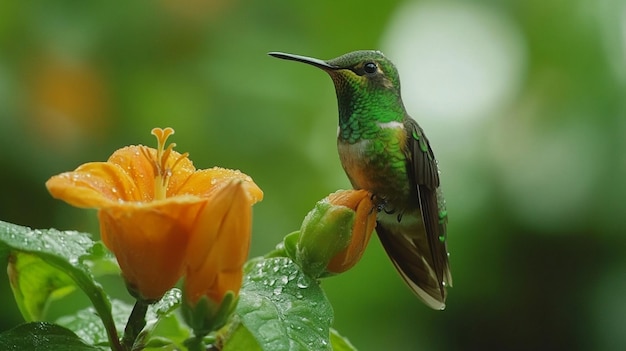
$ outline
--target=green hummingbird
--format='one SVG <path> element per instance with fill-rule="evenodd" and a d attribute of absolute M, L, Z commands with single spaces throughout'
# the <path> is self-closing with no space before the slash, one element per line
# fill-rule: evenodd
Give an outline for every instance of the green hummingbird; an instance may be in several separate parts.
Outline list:
<path fill-rule="evenodd" d="M 338 151 L 342 166 L 354 188 L 367 190 L 372 193 L 378 207 L 376 231 L 388 255 L 405 281 L 418 297 L 432 309 L 445 309 L 446 287 L 453 286 L 448 259 L 446 226 L 447 214 L 440 184 L 438 165 L 429 142 L 420 126 L 407 114 L 401 97 L 399 76 L 394 64 L 379 51 L 354 51 L 327 61 L 298 55 L 276 52 L 268 53 L 273 57 L 305 63 L 320 68 L 329 74 L 334 84 L 338 101 L 339 123 L 337 141 Z"/>

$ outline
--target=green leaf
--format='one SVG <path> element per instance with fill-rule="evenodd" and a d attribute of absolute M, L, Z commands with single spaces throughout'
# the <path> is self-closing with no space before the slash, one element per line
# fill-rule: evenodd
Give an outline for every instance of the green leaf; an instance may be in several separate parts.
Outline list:
<path fill-rule="evenodd" d="M 26 321 L 35 321 L 44 319 L 46 309 L 50 301 L 64 296 L 74 290 L 76 286 L 73 280 L 66 274 L 62 271 L 48 264 L 36 255 L 22 252 L 14 252 L 9 257 L 9 264 L 7 270 L 10 280 L 13 293 L 19 309 Z"/>
<path fill-rule="evenodd" d="M 242 324 L 238 323 L 236 328 L 234 332 L 228 336 L 228 339 L 223 348 L 222 351 L 262 351 L 260 346 L 256 339 L 248 329 Z"/>
<path fill-rule="evenodd" d="M 0 221 L 0 252 L 7 252 L 14 257 L 19 257 L 21 253 L 26 253 L 38 258 L 52 267 L 51 272 L 60 271 L 67 275 L 89 298 L 108 332 L 109 340 L 113 345 L 118 345 L 117 333 L 111 312 L 111 307 L 108 297 L 98 283 L 94 280 L 87 263 L 88 259 L 99 256 L 98 252 L 92 251 L 94 244 L 88 234 L 71 231 L 59 231 L 54 229 L 42 230 L 33 229 Z M 24 301 L 33 298 L 40 301 L 43 297 L 36 295 L 42 292 L 35 292 L 36 296 L 30 296 L 28 290 L 19 290 L 20 286 L 16 286 L 20 293 L 15 295 L 18 304 L 26 305 Z M 22 267 L 21 269 L 14 269 L 10 271 L 12 283 L 24 281 L 21 275 L 30 273 Z M 37 309 L 33 312 L 29 312 L 24 318 L 30 318 L 44 311 Z M 48 290 L 48 295 L 53 294 L 56 289 Z M 60 277 L 62 283 L 68 282 Z"/>
<path fill-rule="evenodd" d="M 331 332 L 330 337 L 332 348 L 333 351 L 357 351 L 357 349 L 350 343 L 348 339 L 340 335 L 336 330 L 331 328 L 330 331 Z"/>
<path fill-rule="evenodd" d="M 179 350 L 184 350 L 184 342 L 190 335 L 189 329 L 182 325 L 180 320 L 176 314 L 170 314 L 160 318 L 158 323 L 153 331 L 152 330 L 151 336 L 146 344 L 145 350 L 158 350 L 163 351 L 165 347 L 171 347 L 166 349 Z"/>
<path fill-rule="evenodd" d="M 167 344 L 171 344 L 175 345 L 182 350 L 183 341 L 189 337 L 189 329 L 185 328 L 177 317 L 172 313 L 182 304 L 182 294 L 181 290 L 177 288 L 172 288 L 156 303 L 149 306 L 146 316 L 146 326 L 139 336 L 138 341 L 152 347 L 158 346 L 161 347 Z"/>
<path fill-rule="evenodd" d="M 71 331 L 60 326 L 54 324 L 43 322 L 33 322 L 31 323 L 23 324 L 0 334 L 0 349 L 6 351 L 22 351 L 26 350 L 49 351 L 56 351 L 60 350 L 69 351 L 84 351 L 103 350 L 83 343 L 78 336 Z"/>
<path fill-rule="evenodd" d="M 120 268 L 114 255 L 106 248 L 102 242 L 98 241 L 93 244 L 88 256 L 84 256 L 84 262 L 88 265 L 91 272 L 94 276 L 99 277 L 105 275 L 119 275 L 121 272 Z"/>
<path fill-rule="evenodd" d="M 333 318 L 333 311 L 331 306 L 318 283 L 303 273 L 298 266 L 291 259 L 284 257 L 276 257 L 262 260 L 257 262 L 246 275 L 240 292 L 239 303 L 235 312 L 241 322 L 256 339 L 262 350 L 331 350 L 329 337 L 330 333 L 329 329 Z"/>
<path fill-rule="evenodd" d="M 184 328 L 172 312 L 180 306 L 182 295 L 180 289 L 174 288 L 167 292 L 161 300 L 149 306 L 146 316 L 146 326 L 139 336 L 138 342 L 153 346 L 157 345 L 161 347 L 167 344 L 173 344 L 181 348 L 182 342 L 189 336 L 189 330 Z M 89 307 L 71 315 L 64 316 L 58 319 L 56 323 L 73 331 L 85 342 L 92 345 L 107 345 L 107 334 L 93 307 Z M 117 331 L 121 334 L 134 307 L 124 301 L 112 300 L 112 312 Z M 158 341 L 151 342 L 153 335 L 158 335 Z"/>
<path fill-rule="evenodd" d="M 297 245 L 300 238 L 300 231 L 296 231 L 291 233 L 284 237 L 283 242 L 284 249 L 286 254 L 286 256 L 290 257 L 293 260 L 295 260 L 297 249 Z"/>
<path fill-rule="evenodd" d="M 61 317 L 54 322 L 71 330 L 85 342 L 92 345 L 107 345 L 108 341 L 108 337 L 105 329 L 96 311 L 92 306 L 72 314 Z M 112 300 L 112 313 L 118 332 L 123 330 L 128 317 L 132 309 L 132 306 L 120 300 Z"/>
<path fill-rule="evenodd" d="M 300 235 L 300 231 L 295 231 L 286 235 L 280 243 L 278 243 L 274 250 L 270 251 L 262 257 L 252 259 L 246 263 L 246 268 L 256 263 L 256 261 L 263 258 L 282 257 L 288 257 L 295 261 L 296 253 L 296 248 Z"/>

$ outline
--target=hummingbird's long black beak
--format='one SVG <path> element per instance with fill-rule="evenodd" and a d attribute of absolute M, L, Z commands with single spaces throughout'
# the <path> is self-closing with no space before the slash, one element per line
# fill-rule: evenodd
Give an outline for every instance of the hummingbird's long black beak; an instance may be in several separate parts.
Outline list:
<path fill-rule="evenodd" d="M 282 59 L 295 61 L 304 63 L 312 65 L 325 70 L 336 70 L 340 67 L 333 66 L 322 60 L 314 58 L 299 55 L 277 52 L 269 52 L 268 55 L 278 58 Z"/>

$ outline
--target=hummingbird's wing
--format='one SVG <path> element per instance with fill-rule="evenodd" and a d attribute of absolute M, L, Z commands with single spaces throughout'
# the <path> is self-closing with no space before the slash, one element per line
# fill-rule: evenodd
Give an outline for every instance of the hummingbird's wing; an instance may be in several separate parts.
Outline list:
<path fill-rule="evenodd" d="M 446 220 L 444 204 L 439 187 L 439 174 L 436 161 L 433 153 L 423 131 L 414 120 L 407 118 L 405 125 L 408 139 L 407 146 L 408 171 L 416 185 L 416 191 L 419 208 L 396 218 L 392 216 L 380 216 L 377 230 L 380 239 L 388 254 L 405 280 L 418 296 L 429 306 L 436 309 L 441 309 L 445 308 L 446 286 L 453 286 L 449 268 L 446 244 Z"/>
<path fill-rule="evenodd" d="M 439 185 L 439 173 L 437 163 L 429 142 L 420 126 L 414 120 L 407 116 L 405 127 L 407 128 L 409 160 L 413 162 L 409 166 L 409 172 L 415 181 L 421 213 L 431 255 L 432 267 L 435 272 L 441 292 L 441 296 L 445 299 L 445 285 L 453 286 L 449 267 L 446 243 L 447 237 L 446 229 L 447 217 L 445 206 Z"/>

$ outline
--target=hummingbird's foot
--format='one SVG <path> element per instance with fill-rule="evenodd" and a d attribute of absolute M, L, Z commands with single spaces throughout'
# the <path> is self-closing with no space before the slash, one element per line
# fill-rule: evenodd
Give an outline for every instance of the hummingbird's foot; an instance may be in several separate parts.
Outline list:
<path fill-rule="evenodd" d="M 383 209 L 386 214 L 393 214 L 397 211 L 395 210 L 397 209 L 393 208 L 390 209 L 386 207 L 386 203 L 385 206 Z"/>
<path fill-rule="evenodd" d="M 396 212 L 396 208 L 394 207 L 390 208 L 389 205 L 389 203 L 384 200 L 383 200 L 377 205 L 379 212 L 383 211 L 387 214 L 393 214 Z"/>
<path fill-rule="evenodd" d="M 379 196 L 372 194 L 371 199 L 376 205 L 375 207 L 378 212 L 384 212 L 387 214 L 391 215 L 397 213 L 397 221 L 400 223 L 404 213 L 404 210 L 400 211 L 396 208 L 394 207 L 390 207 L 388 201 L 383 198 Z"/>
<path fill-rule="evenodd" d="M 370 197 L 370 200 L 375 204 L 374 208 L 375 208 L 377 212 L 385 211 L 386 213 L 386 208 L 387 204 L 386 200 L 381 197 L 377 195 L 372 193 Z"/>
<path fill-rule="evenodd" d="M 380 202 L 376 207 L 378 211 L 379 212 L 383 211 L 387 214 L 391 215 L 397 213 L 397 221 L 400 223 L 404 214 L 404 210 L 401 210 L 401 211 L 394 207 L 392 208 L 387 207 L 388 203 L 384 202 Z"/>

